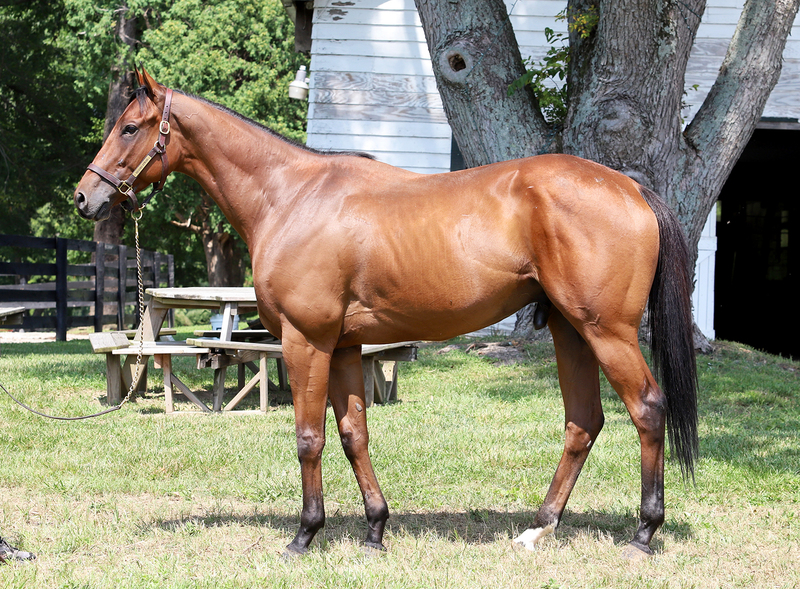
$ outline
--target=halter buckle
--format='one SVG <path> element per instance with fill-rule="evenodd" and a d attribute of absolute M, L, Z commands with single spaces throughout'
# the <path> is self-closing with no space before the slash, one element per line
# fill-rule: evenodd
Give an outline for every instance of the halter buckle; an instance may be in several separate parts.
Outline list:
<path fill-rule="evenodd" d="M 128 193 L 132 191 L 133 187 L 129 185 L 126 181 L 122 181 L 118 187 L 118 191 L 122 194 L 128 196 L 129 196 Z"/>
<path fill-rule="evenodd" d="M 165 120 L 161 120 L 159 127 L 159 130 L 160 134 L 165 135 L 169 135 L 170 131 L 170 125 L 169 121 Z"/>

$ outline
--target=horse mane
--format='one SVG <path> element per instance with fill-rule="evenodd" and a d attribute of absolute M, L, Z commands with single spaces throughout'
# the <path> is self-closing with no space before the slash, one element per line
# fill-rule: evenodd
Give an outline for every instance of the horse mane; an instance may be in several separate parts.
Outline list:
<path fill-rule="evenodd" d="M 319 155 L 349 156 L 360 157 L 375 160 L 374 156 L 369 153 L 350 151 L 320 150 L 306 146 L 283 135 L 259 122 L 249 118 L 227 107 L 197 95 L 174 89 L 173 91 L 183 95 L 197 100 L 212 107 L 236 118 L 290 145 L 311 153 Z M 145 107 L 147 96 L 147 91 L 145 86 L 141 86 L 134 91 L 131 101 L 135 98 L 138 102 L 141 110 L 143 111 Z"/>

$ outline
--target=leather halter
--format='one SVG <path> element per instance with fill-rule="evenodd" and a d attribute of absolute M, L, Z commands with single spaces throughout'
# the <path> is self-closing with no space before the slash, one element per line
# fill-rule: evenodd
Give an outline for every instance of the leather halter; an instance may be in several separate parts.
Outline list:
<path fill-rule="evenodd" d="M 172 89 L 167 89 L 162 117 L 159 127 L 159 136 L 153 147 L 131 174 L 127 180 L 123 181 L 107 171 L 92 163 L 88 165 L 87 169 L 97 174 L 104 180 L 113 186 L 128 199 L 121 206 L 131 211 L 138 211 L 145 207 L 156 193 L 162 189 L 168 174 L 168 160 L 166 150 L 166 144 L 170 131 L 169 119 L 173 92 Z M 154 184 L 151 192 L 139 206 L 133 186 L 139 176 L 156 156 L 160 157 L 162 168 L 160 181 Z"/>

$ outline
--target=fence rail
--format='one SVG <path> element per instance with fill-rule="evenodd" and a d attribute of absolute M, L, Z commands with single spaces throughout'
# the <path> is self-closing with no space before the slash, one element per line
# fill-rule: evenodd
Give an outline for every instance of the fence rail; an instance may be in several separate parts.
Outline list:
<path fill-rule="evenodd" d="M 0 234 L 0 306 L 24 306 L 26 310 L 21 328 L 26 329 L 48 328 L 55 329 L 57 339 L 64 341 L 69 327 L 92 326 L 101 332 L 104 324 L 115 323 L 119 330 L 138 323 L 136 303 L 137 293 L 136 249 L 125 246 L 61 238 L 42 238 Z M 174 286 L 174 259 L 172 255 L 142 249 L 141 254 L 144 287 Z"/>

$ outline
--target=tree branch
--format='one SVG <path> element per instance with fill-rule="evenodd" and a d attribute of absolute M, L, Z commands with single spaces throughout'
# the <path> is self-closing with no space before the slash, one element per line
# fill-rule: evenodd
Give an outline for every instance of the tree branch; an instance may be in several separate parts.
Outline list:
<path fill-rule="evenodd" d="M 178 220 L 171 219 L 169 222 L 174 226 L 189 230 L 194 233 L 198 234 L 202 232 L 202 227 L 192 224 L 191 214 L 188 218 L 181 214 L 182 213 L 174 212 L 175 216 Z"/>

